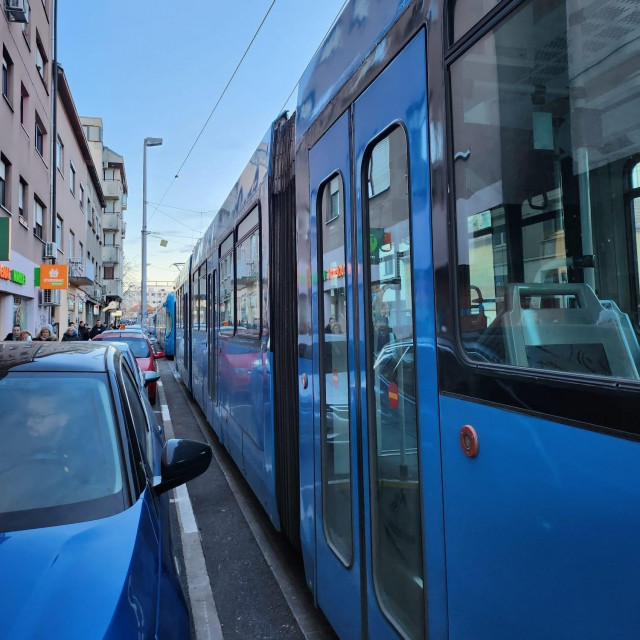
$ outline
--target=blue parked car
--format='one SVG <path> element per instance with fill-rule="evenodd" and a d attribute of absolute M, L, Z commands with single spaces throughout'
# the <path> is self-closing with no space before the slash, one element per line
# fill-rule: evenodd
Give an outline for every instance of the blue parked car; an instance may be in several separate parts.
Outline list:
<path fill-rule="evenodd" d="M 0 637 L 15 640 L 26 638 L 190 638 L 189 614 L 175 568 L 170 542 L 168 491 L 206 471 L 213 453 L 207 444 L 186 440 L 169 440 L 166 444 L 140 383 L 139 376 L 119 349 L 102 342 L 37 343 L 17 342 L 0 344 L 0 442 Z"/>

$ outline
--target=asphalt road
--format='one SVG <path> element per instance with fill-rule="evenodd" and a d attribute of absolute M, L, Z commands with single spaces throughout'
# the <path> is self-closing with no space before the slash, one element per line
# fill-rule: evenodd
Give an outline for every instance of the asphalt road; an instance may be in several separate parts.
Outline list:
<path fill-rule="evenodd" d="M 160 361 L 161 380 L 160 405 L 156 409 L 161 414 L 167 436 L 206 440 L 214 448 L 214 458 L 207 472 L 176 491 L 173 497 L 176 511 L 172 518 L 174 525 L 174 548 L 182 578 L 187 586 L 192 613 L 194 638 L 220 640 L 238 639 L 249 640 L 337 640 L 321 612 L 313 607 L 311 595 L 305 585 L 301 559 L 284 538 L 274 531 L 269 520 L 240 473 L 184 387 L 176 378 L 173 361 Z"/>

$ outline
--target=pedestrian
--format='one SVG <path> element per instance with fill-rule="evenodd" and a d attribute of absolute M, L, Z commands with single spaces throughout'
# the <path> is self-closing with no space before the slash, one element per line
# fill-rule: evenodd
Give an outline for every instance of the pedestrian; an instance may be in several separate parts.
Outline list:
<path fill-rule="evenodd" d="M 47 326 L 43 326 L 37 334 L 35 338 L 32 339 L 35 341 L 57 341 L 57 338 L 53 335 L 51 331 Z"/>
<path fill-rule="evenodd" d="M 22 328 L 18 325 L 14 325 L 12 330 L 13 331 L 8 333 L 6 337 L 3 339 L 6 341 L 15 341 L 19 340 L 20 333 Z"/>
<path fill-rule="evenodd" d="M 73 333 L 75 329 L 72 322 L 68 328 L 63 335 L 61 339 L 62 342 L 71 341 L 78 341 L 80 340 L 77 333 Z"/>
<path fill-rule="evenodd" d="M 19 337 L 19 341 L 30 341 L 32 340 L 32 336 L 30 332 L 25 330 L 25 331 L 20 332 Z"/>
<path fill-rule="evenodd" d="M 89 340 L 90 338 L 90 331 L 85 322 L 84 321 L 80 321 L 79 323 L 78 334 L 80 340 L 85 341 Z"/>
<path fill-rule="evenodd" d="M 92 339 L 96 336 L 102 333 L 104 330 L 101 320 L 98 320 L 95 326 L 91 329 L 90 334 L 90 338 Z"/>
<path fill-rule="evenodd" d="M 55 332 L 52 324 L 45 324 L 44 326 L 49 329 L 51 335 L 57 342 L 58 338 L 58 334 Z"/>

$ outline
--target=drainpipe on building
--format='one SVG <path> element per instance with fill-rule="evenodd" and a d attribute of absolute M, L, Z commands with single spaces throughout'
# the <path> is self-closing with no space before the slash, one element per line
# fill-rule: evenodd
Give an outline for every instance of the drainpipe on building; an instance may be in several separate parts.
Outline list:
<path fill-rule="evenodd" d="M 56 173 L 57 161 L 57 110 L 58 76 L 57 35 L 57 20 L 58 0 L 53 0 L 52 11 L 53 16 L 52 23 L 52 31 L 53 59 L 51 68 L 52 72 L 52 90 L 51 94 L 52 98 L 51 149 L 51 169 L 50 173 L 51 177 L 50 193 L 51 197 L 51 242 L 56 243 L 57 241 L 56 233 L 57 229 L 57 177 Z M 51 306 L 50 321 L 53 326 L 55 323 L 55 307 Z M 56 259 L 55 254 L 51 263 L 55 265 Z"/>

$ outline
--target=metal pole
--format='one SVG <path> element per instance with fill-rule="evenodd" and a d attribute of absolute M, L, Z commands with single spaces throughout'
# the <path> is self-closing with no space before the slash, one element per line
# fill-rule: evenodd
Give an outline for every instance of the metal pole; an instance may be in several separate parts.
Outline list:
<path fill-rule="evenodd" d="M 141 325 L 144 331 L 146 326 L 147 312 L 147 223 L 146 208 L 147 204 L 146 185 L 146 158 L 147 140 L 145 139 L 143 143 L 143 210 L 142 233 L 142 270 L 141 293 Z"/>

